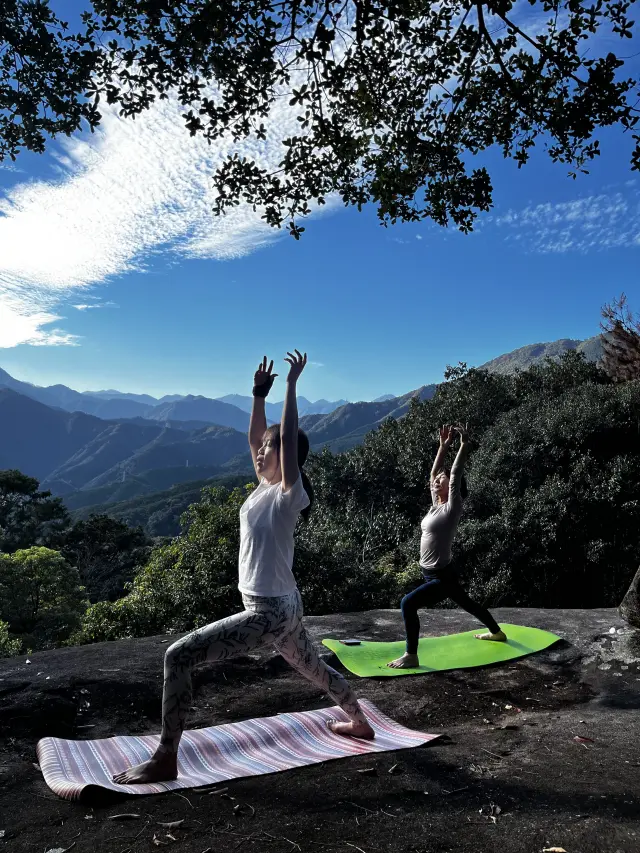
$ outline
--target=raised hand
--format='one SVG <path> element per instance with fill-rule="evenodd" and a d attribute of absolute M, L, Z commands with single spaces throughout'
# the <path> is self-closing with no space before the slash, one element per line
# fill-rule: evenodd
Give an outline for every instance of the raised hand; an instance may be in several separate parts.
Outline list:
<path fill-rule="evenodd" d="M 468 444 L 469 440 L 468 424 L 457 424 L 453 426 L 453 430 L 460 435 L 460 439 L 461 445 Z"/>
<path fill-rule="evenodd" d="M 447 425 L 443 425 L 440 430 L 440 445 L 443 447 L 449 447 L 454 437 L 454 427 Z"/>
<path fill-rule="evenodd" d="M 287 378 L 287 382 L 297 382 L 298 379 L 307 363 L 307 354 L 302 355 L 297 349 L 294 350 L 295 356 L 292 352 L 287 352 L 288 358 L 283 359 L 291 366 Z"/>
<path fill-rule="evenodd" d="M 254 376 L 253 396 L 266 397 L 271 389 L 274 381 L 278 374 L 272 373 L 274 363 L 272 359 L 267 368 L 267 357 L 263 356 L 263 361 L 259 364 Z"/>

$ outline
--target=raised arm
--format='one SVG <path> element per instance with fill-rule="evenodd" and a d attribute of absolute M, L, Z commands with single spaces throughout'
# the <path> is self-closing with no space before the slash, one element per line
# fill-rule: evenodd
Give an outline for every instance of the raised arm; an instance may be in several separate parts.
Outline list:
<path fill-rule="evenodd" d="M 469 438 L 467 425 L 458 424 L 453 427 L 453 430 L 460 435 L 460 446 L 456 455 L 451 471 L 449 487 L 449 502 L 461 501 L 461 486 L 464 468 L 469 451 Z"/>
<path fill-rule="evenodd" d="M 285 493 L 294 485 L 300 475 L 298 460 L 298 421 L 297 394 L 297 381 L 307 362 L 307 354 L 302 355 L 298 350 L 294 350 L 295 354 L 287 353 L 289 357 L 284 360 L 289 363 L 290 368 L 286 383 L 286 387 L 281 424 L 281 447 L 280 456 L 282 475 L 282 489 Z"/>
<path fill-rule="evenodd" d="M 452 442 L 454 435 L 454 429 L 450 426 L 443 425 L 440 430 L 440 445 L 431 470 L 430 480 L 433 481 L 443 468 L 447 452 Z"/>
<path fill-rule="evenodd" d="M 277 375 L 272 373 L 273 359 L 267 368 L 267 357 L 265 355 L 254 376 L 253 397 L 253 402 L 248 436 L 254 468 L 257 478 L 261 479 L 257 469 L 257 455 L 262 445 L 267 426 L 265 410 L 265 400 Z"/>

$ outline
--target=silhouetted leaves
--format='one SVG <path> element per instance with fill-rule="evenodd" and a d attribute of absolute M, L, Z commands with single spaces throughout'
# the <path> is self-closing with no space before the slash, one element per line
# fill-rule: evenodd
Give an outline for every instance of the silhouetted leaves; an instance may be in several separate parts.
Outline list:
<path fill-rule="evenodd" d="M 8 0 L 0 14 L 5 49 L 0 55 L 0 157 L 15 156 L 20 148 L 42 151 L 46 135 L 75 132 L 85 120 L 92 129 L 100 122 L 99 100 L 116 105 L 123 116 L 134 116 L 173 93 L 184 107 L 185 129 L 208 139 L 266 139 L 265 119 L 283 98 L 296 112 L 300 131 L 284 141 L 281 163 L 270 173 L 250 158 L 232 154 L 214 174 L 218 214 L 243 201 L 255 207 L 270 226 L 287 228 L 296 240 L 302 233 L 299 219 L 334 193 L 348 206 L 375 205 L 381 222 L 433 220 L 469 232 L 478 213 L 492 207 L 492 184 L 487 170 L 469 157 L 496 145 L 522 167 L 541 136 L 552 159 L 566 165 L 574 178 L 600 153 L 596 130 L 616 124 L 631 132 L 637 125 L 637 80 L 623 75 L 633 29 L 630 0 L 588 2 L 529 0 L 530 15 L 522 22 L 510 2 L 471 3 L 466 0 L 420 3 L 403 0 L 220 0 L 189 0 L 179 3 L 94 0 L 73 36 L 44 3 Z M 618 38 L 622 50 L 599 55 L 588 39 L 597 34 L 608 45 Z M 640 168 L 640 134 L 632 135 L 631 169 Z"/>

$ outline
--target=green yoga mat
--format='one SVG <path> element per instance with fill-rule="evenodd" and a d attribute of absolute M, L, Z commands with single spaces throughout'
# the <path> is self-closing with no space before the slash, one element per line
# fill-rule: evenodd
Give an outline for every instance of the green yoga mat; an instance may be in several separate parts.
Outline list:
<path fill-rule="evenodd" d="M 552 633 L 535 628 L 505 624 L 500 624 L 509 639 L 506 643 L 477 640 L 474 635 L 483 632 L 483 629 L 456 634 L 420 639 L 418 653 L 421 664 L 418 668 L 406 669 L 391 669 L 386 666 L 388 662 L 401 656 L 405 650 L 405 641 L 387 642 L 362 641 L 359 646 L 347 646 L 334 639 L 323 639 L 323 644 L 334 652 L 349 671 L 361 677 L 390 677 L 485 666 L 515 659 L 543 650 L 561 639 Z"/>

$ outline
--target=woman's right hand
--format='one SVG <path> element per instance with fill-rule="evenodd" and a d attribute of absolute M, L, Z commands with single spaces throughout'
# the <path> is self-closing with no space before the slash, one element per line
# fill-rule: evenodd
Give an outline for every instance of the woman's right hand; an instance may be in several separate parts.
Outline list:
<path fill-rule="evenodd" d="M 469 444 L 469 439 L 468 424 L 458 424 L 453 427 L 453 430 L 459 434 L 461 446 Z"/>
<path fill-rule="evenodd" d="M 278 374 L 272 373 L 274 363 L 272 359 L 267 368 L 267 358 L 265 355 L 263 359 L 254 375 L 254 396 L 266 397 L 271 389 L 274 381 Z"/>
<path fill-rule="evenodd" d="M 448 425 L 443 425 L 440 430 L 440 446 L 448 448 L 453 440 L 454 436 L 454 430 L 452 426 Z"/>

